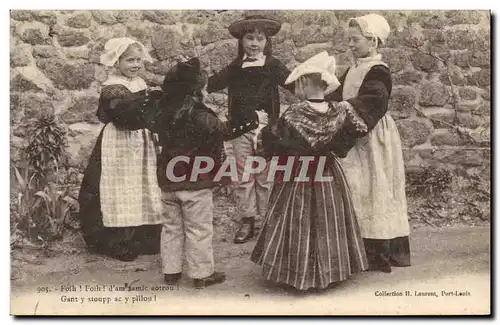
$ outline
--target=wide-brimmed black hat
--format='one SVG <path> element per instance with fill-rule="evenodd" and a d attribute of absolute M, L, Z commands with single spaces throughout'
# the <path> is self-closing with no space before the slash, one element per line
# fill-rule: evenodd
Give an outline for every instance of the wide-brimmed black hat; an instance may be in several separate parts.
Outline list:
<path fill-rule="evenodd" d="M 264 31 L 267 36 L 273 36 L 279 32 L 281 28 L 281 22 L 266 17 L 261 15 L 253 15 L 251 16 L 247 16 L 244 20 L 237 21 L 231 24 L 228 29 L 232 36 L 236 38 L 241 39 L 247 31 L 253 27 Z"/>
<path fill-rule="evenodd" d="M 196 57 L 184 62 L 179 62 L 166 73 L 162 87 L 164 94 L 171 95 L 176 97 L 191 94 L 196 90 L 202 87 L 201 80 L 203 80 L 200 60 Z"/>

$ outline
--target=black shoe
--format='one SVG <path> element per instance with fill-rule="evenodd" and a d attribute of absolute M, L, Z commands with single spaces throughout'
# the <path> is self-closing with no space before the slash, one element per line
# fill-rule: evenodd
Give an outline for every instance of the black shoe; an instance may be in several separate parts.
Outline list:
<path fill-rule="evenodd" d="M 194 285 L 196 289 L 202 289 L 208 286 L 221 283 L 225 281 L 226 277 L 225 273 L 221 272 L 214 272 L 213 274 L 207 277 L 199 279 L 194 279 Z"/>
<path fill-rule="evenodd" d="M 167 285 L 176 285 L 181 278 L 182 277 L 182 273 L 180 272 L 181 273 L 165 274 L 164 275 L 164 280 Z"/>
<path fill-rule="evenodd" d="M 113 258 L 124 262 L 131 262 L 137 259 L 138 255 L 137 251 L 130 251 L 126 252 L 122 252 L 111 254 L 109 256 Z"/>
<path fill-rule="evenodd" d="M 391 266 L 398 267 L 407 267 L 412 265 L 408 262 L 404 262 L 396 260 L 395 260 L 391 258 L 390 262 Z"/>
<path fill-rule="evenodd" d="M 369 265 L 369 269 L 366 271 L 381 271 L 385 273 L 391 273 L 392 271 L 390 264 L 382 263 L 375 263 Z"/>
<path fill-rule="evenodd" d="M 241 243 L 245 243 L 248 241 L 253 238 L 255 229 L 255 218 L 253 217 L 244 217 L 241 221 L 240 226 L 238 230 L 235 235 L 234 242 L 239 244 Z"/>
<path fill-rule="evenodd" d="M 105 253 L 109 256 L 115 259 L 125 262 L 129 262 L 133 261 L 137 259 L 139 255 L 139 251 L 137 243 L 133 242 L 129 242 L 127 243 L 122 243 L 114 246 L 109 250 Z"/>
<path fill-rule="evenodd" d="M 379 270 L 385 273 L 391 273 L 392 271 L 391 266 L 387 264 L 382 264 L 384 265 L 381 265 L 379 269 L 381 269 Z"/>
<path fill-rule="evenodd" d="M 338 281 L 340 282 L 333 282 L 329 284 L 326 288 L 327 289 L 335 289 L 339 287 L 342 283 L 342 281 Z"/>

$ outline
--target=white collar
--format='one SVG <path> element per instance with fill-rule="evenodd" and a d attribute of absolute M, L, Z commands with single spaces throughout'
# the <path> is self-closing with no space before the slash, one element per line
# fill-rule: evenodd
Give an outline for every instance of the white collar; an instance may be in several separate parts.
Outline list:
<path fill-rule="evenodd" d="M 132 92 L 132 93 L 140 91 L 145 89 L 147 86 L 145 82 L 142 78 L 138 77 L 132 79 L 128 79 L 122 76 L 115 75 L 111 75 L 107 80 L 102 83 L 103 86 L 110 85 L 119 84 L 124 86 Z"/>
<path fill-rule="evenodd" d="M 265 54 L 264 56 L 263 52 L 261 52 L 254 57 L 251 57 L 258 60 L 264 60 L 265 58 Z M 250 57 L 245 53 L 243 57 L 243 61 L 244 60 L 248 58 Z"/>
<path fill-rule="evenodd" d="M 356 66 L 358 66 L 361 64 L 373 61 L 381 61 L 382 59 L 382 55 L 380 54 L 378 54 L 374 56 L 371 56 L 363 58 L 359 58 L 355 60 Z"/>

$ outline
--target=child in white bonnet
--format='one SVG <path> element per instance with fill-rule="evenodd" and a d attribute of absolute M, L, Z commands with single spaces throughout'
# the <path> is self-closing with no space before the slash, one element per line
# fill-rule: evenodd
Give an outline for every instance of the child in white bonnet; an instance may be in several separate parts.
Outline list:
<path fill-rule="evenodd" d="M 329 103 L 324 99 L 325 90 L 333 90 L 340 84 L 335 76 L 335 60 L 324 51 L 306 61 L 293 70 L 285 84 L 295 83 L 295 94 L 301 99 L 300 103 L 292 104 L 282 115 L 277 122 L 264 127 L 262 131 L 262 139 L 265 155 L 272 156 L 271 166 L 286 165 L 286 169 L 274 174 L 274 183 L 264 223 L 251 257 L 252 261 L 262 266 L 265 279 L 284 284 L 299 290 L 324 289 L 347 279 L 354 273 L 360 272 L 368 268 L 367 260 L 360 231 L 353 208 L 349 189 L 335 151 L 330 150 L 333 143 L 343 144 L 343 138 L 346 133 L 360 136 L 366 133 L 366 125 L 347 103 Z"/>
<path fill-rule="evenodd" d="M 160 92 L 154 88 L 148 88 L 144 80 L 139 75 L 145 61 L 153 62 L 145 46 L 129 37 L 110 39 L 105 45 L 105 52 L 101 57 L 101 63 L 108 67 L 113 67 L 114 71 L 102 85 L 97 114 L 100 121 L 105 124 L 98 138 L 83 179 L 79 197 L 82 228 L 85 241 L 91 250 L 125 261 L 132 261 L 141 253 L 157 253 L 159 249 L 159 236 L 161 229 L 159 225 L 163 223 L 161 195 L 156 176 L 156 154 L 153 134 L 148 128 L 148 114 L 152 107 L 153 100 Z"/>
<path fill-rule="evenodd" d="M 349 47 L 356 61 L 340 79 L 341 84 L 337 89 L 327 96 L 327 100 L 348 102 L 368 126 L 368 135 L 359 140 L 353 137 L 349 140 L 355 145 L 352 150 L 344 154 L 345 159 L 341 160 L 352 194 L 354 205 L 361 229 L 371 270 L 389 273 L 393 267 L 403 267 L 411 265 L 410 235 L 405 188 L 405 171 L 401 139 L 396 123 L 387 112 L 392 88 L 391 71 L 379 52 L 380 45 L 385 43 L 390 34 L 390 26 L 384 17 L 375 13 L 349 19 L 348 25 Z"/>

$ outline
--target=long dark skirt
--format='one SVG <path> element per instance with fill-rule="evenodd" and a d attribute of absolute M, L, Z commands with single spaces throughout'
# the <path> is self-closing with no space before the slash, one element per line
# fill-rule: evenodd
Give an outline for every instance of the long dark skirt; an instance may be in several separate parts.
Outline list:
<path fill-rule="evenodd" d="M 103 224 L 100 202 L 99 185 L 101 174 L 101 153 L 102 131 L 101 131 L 88 163 L 81 186 L 79 195 L 80 213 L 80 221 L 82 229 L 83 237 L 89 249 L 94 252 L 122 260 L 131 260 L 142 254 L 159 254 L 160 246 L 161 225 L 148 225 L 137 227 L 105 227 Z"/>
<path fill-rule="evenodd" d="M 336 158 L 332 158 L 323 175 L 333 177 L 333 181 L 325 182 L 297 182 L 275 183 L 272 191 L 264 223 L 251 257 L 252 261 L 263 266 L 263 275 L 267 280 L 290 285 L 300 290 L 314 288 L 323 289 L 333 283 L 343 281 L 349 278 L 351 274 L 366 270 L 368 265 L 363 242 L 344 175 Z"/>

